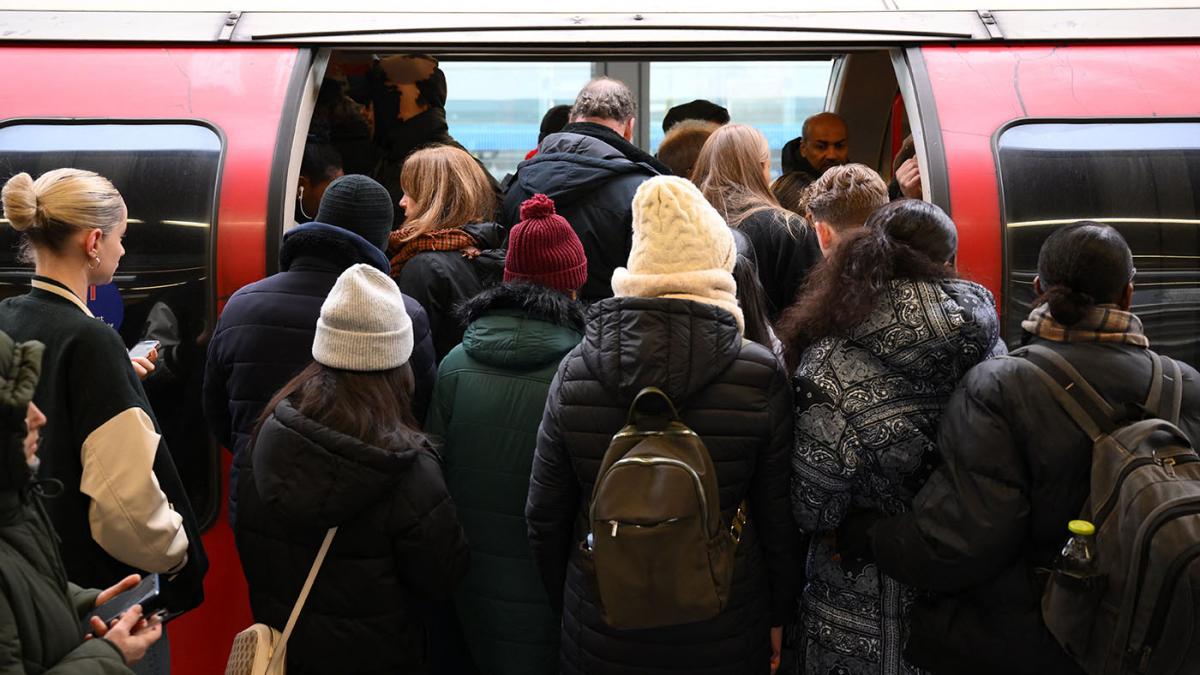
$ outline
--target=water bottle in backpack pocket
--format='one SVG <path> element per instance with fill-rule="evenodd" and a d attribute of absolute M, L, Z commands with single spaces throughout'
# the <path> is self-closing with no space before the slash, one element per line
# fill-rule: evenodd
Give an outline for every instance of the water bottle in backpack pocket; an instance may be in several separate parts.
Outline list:
<path fill-rule="evenodd" d="M 1031 346 L 1013 353 L 1032 364 L 1057 401 L 1093 442 L 1090 495 L 1080 518 L 1094 524 L 1093 575 L 1080 575 L 1069 569 L 1055 569 L 1045 590 L 1042 606 L 1046 626 L 1065 649 L 1090 675 L 1180 675 L 1200 673 L 1200 460 L 1186 435 L 1177 426 L 1182 398 L 1182 373 L 1175 362 L 1152 353 L 1153 370 L 1149 396 L 1141 408 L 1151 415 L 1146 419 L 1122 420 L 1115 411 L 1062 356 L 1045 347 Z"/>
<path fill-rule="evenodd" d="M 740 506 L 731 523 L 725 523 L 721 516 L 717 479 L 711 457 L 699 437 L 680 420 L 671 400 L 661 390 L 649 387 L 639 392 L 630 409 L 627 425 L 615 435 L 603 459 L 588 510 L 590 532 L 581 546 L 586 570 L 593 571 L 604 619 L 612 627 L 624 629 L 641 629 L 695 622 L 713 618 L 728 606 L 736 549 L 745 520 L 745 505 Z M 656 402 L 662 407 L 658 414 L 646 414 L 645 409 Z"/>

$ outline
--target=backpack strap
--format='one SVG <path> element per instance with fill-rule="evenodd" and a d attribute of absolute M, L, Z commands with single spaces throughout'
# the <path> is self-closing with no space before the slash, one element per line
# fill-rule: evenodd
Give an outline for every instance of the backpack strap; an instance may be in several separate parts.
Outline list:
<path fill-rule="evenodd" d="M 1178 426 L 1180 416 L 1183 390 L 1182 373 L 1178 363 L 1173 359 L 1154 353 L 1155 371 L 1158 375 L 1157 381 L 1161 383 L 1161 399 L 1160 404 L 1152 408 L 1148 404 L 1147 408 L 1156 412 L 1157 416 Z"/>
<path fill-rule="evenodd" d="M 1164 380 L 1163 358 L 1153 352 L 1148 352 L 1152 363 L 1152 368 L 1150 388 L 1147 398 L 1143 406 L 1145 410 L 1161 417 L 1161 407 L 1163 399 L 1162 395 L 1165 388 L 1171 383 Z"/>
<path fill-rule="evenodd" d="M 1115 411 L 1068 361 L 1055 351 L 1040 345 L 1030 345 L 1014 352 L 1012 356 L 1022 357 L 1031 365 L 1060 405 L 1093 442 L 1115 429 Z"/>
<path fill-rule="evenodd" d="M 266 672 L 273 674 L 277 657 L 282 654 L 293 630 L 329 549 L 338 528 L 334 527 L 328 530 L 298 597 L 281 637 L 273 649 L 271 658 Z"/>

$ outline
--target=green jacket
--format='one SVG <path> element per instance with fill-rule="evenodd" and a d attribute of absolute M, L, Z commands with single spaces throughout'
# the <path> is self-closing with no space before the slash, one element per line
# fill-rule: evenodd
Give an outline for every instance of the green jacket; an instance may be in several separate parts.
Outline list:
<path fill-rule="evenodd" d="M 441 441 L 447 485 L 454 500 L 471 549 L 471 566 L 456 595 L 457 613 L 474 660 L 481 673 L 533 675 L 558 672 L 559 619 L 551 609 L 528 547 L 524 511 L 538 427 L 542 418 L 549 385 L 562 358 L 582 339 L 582 306 L 559 293 L 529 284 L 507 284 L 487 290 L 466 303 L 461 310 L 468 324 L 463 343 L 453 349 L 441 363 L 426 430 Z"/>
<path fill-rule="evenodd" d="M 47 520 L 32 500 L 40 499 L 35 494 L 24 500 L 15 490 L 0 491 L 0 675 L 48 673 L 58 675 L 131 674 L 120 653 L 112 643 L 102 639 L 84 640 L 82 617 L 93 609 L 99 590 L 83 589 L 67 581 L 54 537 Z"/>
<path fill-rule="evenodd" d="M 41 372 L 42 344 L 32 341 L 18 344 L 0 331 L 0 675 L 30 674 L 83 675 L 132 674 L 114 644 L 102 639 L 85 640 L 82 619 L 93 607 L 99 591 L 82 589 L 68 581 L 53 531 L 39 503 L 40 491 L 34 484 L 24 457 L 25 413 Z"/>

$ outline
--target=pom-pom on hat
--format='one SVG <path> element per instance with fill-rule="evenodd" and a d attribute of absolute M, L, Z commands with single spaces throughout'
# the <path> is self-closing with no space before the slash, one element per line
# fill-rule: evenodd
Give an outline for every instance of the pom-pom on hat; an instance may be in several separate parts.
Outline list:
<path fill-rule="evenodd" d="M 578 290 L 587 279 L 587 261 L 581 242 L 569 223 L 555 212 L 554 202 L 544 194 L 536 194 L 521 204 L 520 211 L 521 221 L 510 231 L 503 278 L 505 282 L 524 281 L 565 292 Z"/>
<path fill-rule="evenodd" d="M 411 355 L 414 343 L 412 323 L 406 311 L 401 293 L 393 280 L 381 271 L 367 264 L 355 264 L 341 274 L 321 307 L 312 349 L 313 359 L 327 367 L 362 372 L 390 370 L 406 363 Z"/>
<path fill-rule="evenodd" d="M 713 305 L 731 312 L 741 329 L 745 319 L 736 299 L 736 283 L 732 274 L 736 261 L 736 245 L 730 228 L 693 183 L 685 179 L 671 176 L 657 176 L 642 183 L 633 199 L 633 231 L 632 246 L 627 266 L 614 270 L 612 288 L 617 296 L 681 298 Z"/>

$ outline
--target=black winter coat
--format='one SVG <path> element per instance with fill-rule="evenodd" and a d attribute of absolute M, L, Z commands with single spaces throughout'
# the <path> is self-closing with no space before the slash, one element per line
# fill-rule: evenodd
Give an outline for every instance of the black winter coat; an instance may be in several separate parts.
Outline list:
<path fill-rule="evenodd" d="M 466 542 L 435 455 L 427 446 L 383 449 L 335 431 L 303 415 L 284 400 L 265 423 L 253 447 L 242 454 L 236 543 L 250 591 L 253 618 L 282 631 L 328 527 L 340 527 L 287 647 L 287 673 L 425 673 L 428 648 L 423 603 L 449 604 L 451 592 L 469 564 Z"/>
<path fill-rule="evenodd" d="M 458 306 L 502 280 L 504 231 L 497 223 L 486 222 L 465 225 L 462 229 L 475 239 L 477 248 L 485 253 L 474 259 L 465 258 L 460 251 L 431 251 L 419 253 L 404 264 L 396 280 L 402 292 L 415 299 L 424 307 L 427 314 L 435 357 L 434 368 L 462 340 L 464 328 L 456 312 Z M 423 406 L 417 413 L 423 416 L 428 407 Z"/>
<path fill-rule="evenodd" d="M 520 204 L 537 193 L 542 193 L 554 200 L 557 213 L 568 221 L 581 240 L 588 263 L 588 277 L 580 292 L 581 299 L 589 301 L 612 297 L 611 280 L 614 269 L 626 264 L 632 242 L 632 199 L 641 183 L 657 174 L 670 175 L 670 170 L 605 126 L 591 123 L 574 123 L 566 126 L 562 132 L 548 135 L 541 143 L 537 155 L 519 165 L 516 176 L 503 201 L 501 221 L 509 229 L 520 221 Z"/>
<path fill-rule="evenodd" d="M 814 229 L 797 217 L 791 230 L 778 212 L 764 210 L 752 214 L 736 227 L 749 238 L 755 250 L 758 275 L 766 295 L 768 318 L 773 324 L 782 312 L 794 302 L 798 291 L 811 267 L 823 259 Z"/>
<path fill-rule="evenodd" d="M 1067 521 L 1077 518 L 1089 492 L 1092 443 L 1061 408 L 1030 366 L 1015 359 L 992 359 L 969 371 L 943 413 L 938 442 L 945 462 L 917 495 L 910 513 L 883 520 L 872 528 L 874 550 L 880 569 L 902 582 L 937 594 L 913 605 L 907 659 L 938 674 L 1027 675 L 1080 672 L 1043 625 L 1040 609 L 1041 588 L 1033 569 L 1050 565 L 1068 537 Z M 1152 363 L 1146 349 L 1123 344 L 1060 343 L 1033 338 L 1068 359 L 1110 404 L 1141 403 L 1148 395 Z M 1181 361 L 1184 385 L 1180 426 L 1194 443 L 1200 442 L 1200 374 Z"/>
<path fill-rule="evenodd" d="M 526 511 L 531 548 L 552 602 L 562 604 L 561 669 L 564 674 L 766 674 L 769 669 L 769 627 L 786 623 L 795 601 L 798 537 L 789 509 L 789 458 L 792 439 L 792 397 L 784 367 L 765 347 L 742 339 L 732 315 L 713 306 L 685 300 L 622 297 L 599 302 L 590 308 L 583 342 L 566 356 L 552 384 L 538 439 Z M 748 500 L 751 526 L 739 545 L 728 609 L 711 620 L 675 627 L 633 631 L 609 628 L 601 617 L 593 580 L 584 571 L 578 546 L 586 532 L 581 513 L 590 497 L 601 462 L 613 434 L 625 424 L 628 407 L 639 390 L 651 384 L 663 388 L 679 407 L 683 421 L 701 436 L 716 466 L 722 512 L 728 518 L 742 499 Z"/>
<path fill-rule="evenodd" d="M 243 287 L 232 296 L 222 312 L 209 345 L 204 384 L 204 412 L 214 436 L 237 457 L 246 444 L 265 406 L 280 388 L 313 361 L 311 350 L 321 306 L 340 274 L 355 263 L 368 263 L 387 273 L 391 268 L 384 253 L 361 237 L 340 227 L 310 222 L 285 234 L 280 254 L 280 273 Z M 414 415 L 424 420 L 436 376 L 436 363 L 427 315 L 415 299 L 405 296 L 405 308 L 412 321 L 415 346 L 410 362 L 415 378 Z M 230 518 L 236 518 L 236 460 L 230 483 Z"/>

